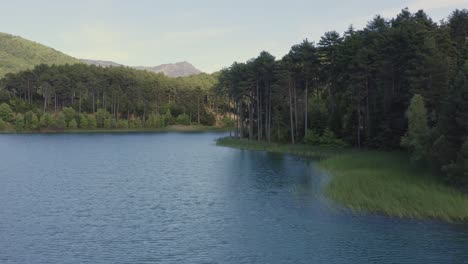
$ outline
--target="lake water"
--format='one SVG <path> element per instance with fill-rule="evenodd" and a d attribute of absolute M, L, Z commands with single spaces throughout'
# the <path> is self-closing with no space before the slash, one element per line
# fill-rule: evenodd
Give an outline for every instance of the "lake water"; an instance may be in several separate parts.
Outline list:
<path fill-rule="evenodd" d="M 37 135 L 0 135 L 0 263 L 278 263 L 468 263 L 468 226 L 460 224 L 448 224 L 435 221 L 421 221 L 366 215 L 354 215 L 328 201 L 320 191 L 327 178 L 310 162 L 293 156 L 216 147 L 214 141 L 221 133 L 156 133 L 151 134 L 75 134 Z"/>

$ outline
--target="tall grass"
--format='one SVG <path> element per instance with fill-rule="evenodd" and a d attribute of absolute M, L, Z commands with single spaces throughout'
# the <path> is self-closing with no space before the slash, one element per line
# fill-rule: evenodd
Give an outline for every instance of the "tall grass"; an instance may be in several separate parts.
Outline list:
<path fill-rule="evenodd" d="M 314 147 L 303 145 L 271 144 L 226 138 L 218 140 L 217 145 L 246 149 L 284 153 L 319 159 L 318 164 L 331 173 L 332 177 L 325 190 L 329 198 L 352 209 L 356 212 L 369 212 L 383 214 L 391 216 L 415 218 L 428 218 L 439 219 L 451 222 L 458 221 L 468 221 L 468 196 L 463 193 L 448 186 L 441 182 L 429 171 L 412 164 L 406 154 L 401 152 L 361 151 L 338 148 Z"/>
<path fill-rule="evenodd" d="M 339 155 L 320 161 L 318 165 L 330 171 L 333 177 L 326 189 L 328 196 L 333 200 L 346 205 L 356 212 L 366 211 L 401 217 L 420 218 L 433 218 L 448 221 L 468 221 L 468 196 L 442 183 L 429 171 L 415 166 L 404 153 L 368 151 L 370 152 L 357 152 Z"/>

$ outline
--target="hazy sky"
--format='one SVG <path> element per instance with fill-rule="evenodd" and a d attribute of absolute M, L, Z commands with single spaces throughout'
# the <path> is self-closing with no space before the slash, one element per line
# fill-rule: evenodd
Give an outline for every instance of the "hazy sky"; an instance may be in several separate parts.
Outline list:
<path fill-rule="evenodd" d="M 412 12 L 423 9 L 436 21 L 444 18 L 456 8 L 468 8 L 468 0 L 413 0 L 409 1 L 395 0 L 382 1 L 376 0 L 352 1 L 324 0 L 320 1 L 308 0 L 237 0 L 233 1 L 213 0 L 167 0 L 163 1 L 155 0 L 50 0 L 44 1 L 28 0 L 0 0 L 0 31 L 20 36 L 52 47 L 75 57 L 92 59 L 109 60 L 132 66 L 140 65 L 149 66 L 186 60 L 202 70 L 209 72 L 215 71 L 236 61 L 244 61 L 255 56 L 264 49 L 279 57 L 287 53 L 290 47 L 305 38 L 316 42 L 325 31 L 336 30 L 341 33 L 351 24 L 358 28 L 362 27 L 376 14 L 381 14 L 386 17 L 392 17 L 405 7 L 409 7 Z"/>

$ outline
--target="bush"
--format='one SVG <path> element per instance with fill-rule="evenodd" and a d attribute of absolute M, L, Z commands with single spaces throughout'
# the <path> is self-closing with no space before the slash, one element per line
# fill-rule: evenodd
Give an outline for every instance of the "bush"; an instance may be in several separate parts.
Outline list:
<path fill-rule="evenodd" d="M 31 111 L 27 111 L 24 115 L 24 128 L 25 130 L 29 130 L 31 129 L 31 125 L 32 117 L 34 113 Z"/>
<path fill-rule="evenodd" d="M 174 123 L 174 119 L 171 113 L 171 111 L 172 110 L 168 109 L 165 114 L 164 117 L 164 122 L 163 126 L 167 126 L 175 124 Z"/>
<path fill-rule="evenodd" d="M 148 119 L 145 124 L 146 127 L 149 128 L 157 128 L 161 127 L 161 116 L 159 114 L 155 114 L 153 113 L 149 115 Z"/>
<path fill-rule="evenodd" d="M 40 125 L 39 120 L 36 114 L 34 112 L 31 118 L 30 128 L 34 130 L 39 129 Z"/>
<path fill-rule="evenodd" d="M 6 122 L 4 121 L 0 118 L 0 130 L 4 130 L 6 127 Z"/>
<path fill-rule="evenodd" d="M 427 159 L 427 153 L 429 153 L 430 146 L 429 143 L 429 129 L 428 124 L 427 111 L 425 106 L 424 99 L 421 95 L 417 94 L 413 96 L 407 111 L 406 114 L 408 121 L 408 130 L 405 136 L 402 138 L 401 143 L 402 146 L 408 148 L 411 152 L 413 160 L 418 161 L 422 161 Z"/>
<path fill-rule="evenodd" d="M 39 126 L 42 128 L 46 128 L 51 126 L 53 122 L 52 117 L 49 113 L 45 113 L 41 115 Z"/>
<path fill-rule="evenodd" d="M 111 117 L 111 115 L 107 110 L 103 109 L 98 109 L 96 113 L 95 114 L 96 121 L 97 123 L 97 127 L 102 128 L 102 127 L 106 128 L 105 123 L 106 119 L 110 119 Z"/>
<path fill-rule="evenodd" d="M 135 120 L 132 120 L 128 122 L 128 126 L 130 129 L 134 129 L 135 127 Z"/>
<path fill-rule="evenodd" d="M 319 145 L 321 144 L 321 140 L 320 135 L 313 130 L 308 130 L 308 134 L 304 137 L 304 143 L 310 145 Z"/>
<path fill-rule="evenodd" d="M 117 124 L 117 128 L 122 129 L 127 129 L 129 126 L 128 121 L 124 119 L 120 119 Z"/>
<path fill-rule="evenodd" d="M 24 116 L 21 114 L 17 114 L 16 119 L 15 128 L 17 132 L 22 132 L 24 129 L 24 124 L 25 126 L 24 120 Z"/>
<path fill-rule="evenodd" d="M 62 129 L 66 128 L 66 126 L 65 115 L 63 113 L 59 113 L 59 114 L 55 116 L 54 124 L 53 127 L 57 129 Z"/>
<path fill-rule="evenodd" d="M 71 120 L 75 119 L 76 115 L 76 111 L 71 107 L 64 107 L 62 110 L 63 115 L 64 113 L 65 119 L 65 121 L 68 125 Z"/>
<path fill-rule="evenodd" d="M 136 118 L 134 122 L 134 124 L 135 128 L 140 129 L 143 127 L 142 122 L 140 118 Z"/>
<path fill-rule="evenodd" d="M 68 128 L 73 129 L 77 129 L 78 125 L 75 119 L 72 119 L 68 124 Z"/>
<path fill-rule="evenodd" d="M 112 127 L 112 120 L 109 118 L 105 118 L 103 122 L 103 127 L 107 129 L 111 129 Z"/>
<path fill-rule="evenodd" d="M 13 121 L 13 116 L 14 118 L 13 112 L 10 106 L 6 103 L 2 103 L 1 105 L 0 103 L 0 119 L 5 120 L 3 121 L 9 122 Z"/>
<path fill-rule="evenodd" d="M 88 115 L 88 128 L 93 129 L 95 129 L 97 126 L 97 122 L 95 117 L 93 116 L 95 115 L 90 115 L 92 114 Z"/>
<path fill-rule="evenodd" d="M 183 113 L 185 114 L 180 114 L 176 119 L 176 124 L 181 125 L 190 125 L 191 121 L 190 123 L 190 118 L 187 114 Z"/>
<path fill-rule="evenodd" d="M 81 114 L 80 116 L 79 125 L 80 128 L 84 129 L 88 128 L 88 119 L 86 115 L 85 114 Z"/>
<path fill-rule="evenodd" d="M 309 145 L 324 146 L 332 146 L 343 147 L 348 145 L 342 140 L 337 138 L 333 132 L 328 128 L 326 128 L 323 133 L 324 134 L 320 135 L 316 132 L 312 130 L 308 130 L 308 135 L 304 138 L 304 142 Z"/>

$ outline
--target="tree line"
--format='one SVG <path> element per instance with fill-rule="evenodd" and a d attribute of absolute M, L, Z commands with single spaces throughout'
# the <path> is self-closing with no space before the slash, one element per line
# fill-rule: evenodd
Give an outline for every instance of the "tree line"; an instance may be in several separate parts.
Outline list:
<path fill-rule="evenodd" d="M 456 10 L 440 23 L 435 23 L 423 10 L 413 13 L 404 8 L 395 18 L 387 19 L 377 15 L 361 31 L 351 27 L 342 35 L 335 31 L 326 32 L 317 43 L 306 40 L 292 47 L 287 54 L 279 60 L 264 50 L 257 57 L 242 63 L 236 62 L 220 72 L 216 92 L 228 102 L 225 106 L 236 113 L 235 136 L 248 139 L 295 143 L 300 142 L 315 144 L 351 145 L 360 148 L 396 149 L 404 147 L 411 151 L 414 160 L 430 164 L 443 175 L 448 182 L 461 186 L 468 186 L 468 10 Z"/>
<path fill-rule="evenodd" d="M 155 128 L 175 124 L 215 125 L 216 111 L 221 103 L 219 98 L 214 94 L 212 88 L 216 82 L 216 75 L 202 74 L 187 77 L 171 78 L 164 75 L 125 67 L 116 67 L 106 68 L 81 64 L 55 66 L 40 65 L 31 70 L 6 75 L 0 82 L 0 103 L 4 102 L 0 109 L 0 117 L 4 125 L 8 123 L 16 124 L 18 118 L 20 126 L 24 122 L 28 129 L 53 128 L 62 128 L 70 126 L 82 128 L 99 128 L 148 127 Z M 73 123 L 70 117 L 69 112 L 73 113 Z M 36 117 L 42 125 L 36 125 Z"/>

